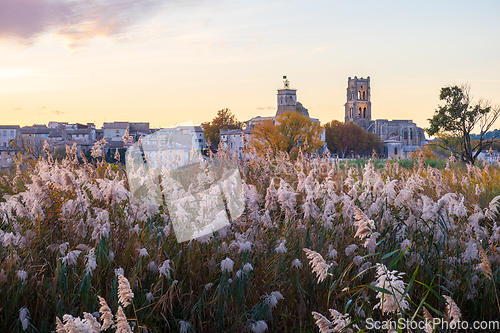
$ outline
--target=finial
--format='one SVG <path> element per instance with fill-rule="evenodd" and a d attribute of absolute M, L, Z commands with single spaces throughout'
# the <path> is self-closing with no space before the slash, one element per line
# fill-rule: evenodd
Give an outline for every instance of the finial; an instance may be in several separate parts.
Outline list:
<path fill-rule="evenodd" d="M 289 89 L 289 79 L 288 81 L 286 76 L 283 76 L 284 87 L 285 89 Z"/>

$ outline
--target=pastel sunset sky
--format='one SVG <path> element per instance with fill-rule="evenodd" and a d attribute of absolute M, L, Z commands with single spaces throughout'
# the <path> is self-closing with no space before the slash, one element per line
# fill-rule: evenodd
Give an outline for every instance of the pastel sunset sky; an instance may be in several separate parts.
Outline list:
<path fill-rule="evenodd" d="M 254 117 L 274 115 L 276 108 L 276 89 L 282 88 L 282 76 L 287 75 L 293 88 L 297 89 L 298 100 L 309 110 L 310 115 L 324 123 L 333 119 L 343 120 L 348 76 L 371 77 L 372 118 L 413 119 L 420 127 L 426 127 L 439 102 L 439 89 L 445 85 L 469 83 L 474 97 L 488 99 L 495 105 L 500 104 L 500 1 L 397 1 L 393 0 L 365 1 L 312 1 L 166 0 L 0 0 L 0 123 L 26 125 L 54 120 L 85 123 L 94 122 L 99 126 L 105 121 L 146 121 L 156 128 L 191 120 L 196 124 L 213 119 L 218 109 L 230 108 L 240 121 Z"/>

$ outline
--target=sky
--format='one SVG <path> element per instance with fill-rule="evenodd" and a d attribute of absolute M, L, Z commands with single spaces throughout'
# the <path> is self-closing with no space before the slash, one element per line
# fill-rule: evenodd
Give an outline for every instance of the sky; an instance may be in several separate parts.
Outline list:
<path fill-rule="evenodd" d="M 309 115 L 325 123 L 334 119 L 343 121 L 348 77 L 371 77 L 372 119 L 413 119 L 418 126 L 426 128 L 439 103 L 439 91 L 443 86 L 468 83 L 474 96 L 488 100 L 494 105 L 500 105 L 500 1 L 386 1 L 316 1 L 162 0 L 0 0 L 0 124 L 32 125 L 58 121 L 102 124 L 113 121 L 144 121 L 155 127 L 166 127 L 189 120 L 196 124 L 211 120 L 221 108 L 229 108 L 240 121 L 256 116 L 270 116 L 276 113 L 276 90 L 283 87 L 282 76 L 286 75 L 299 100 L 309 111 Z"/>

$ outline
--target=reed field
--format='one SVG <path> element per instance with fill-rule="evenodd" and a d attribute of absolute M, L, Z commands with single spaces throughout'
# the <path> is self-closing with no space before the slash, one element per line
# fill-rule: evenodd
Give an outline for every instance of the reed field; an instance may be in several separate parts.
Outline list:
<path fill-rule="evenodd" d="M 74 149 L 68 148 L 66 158 L 60 162 L 47 157 L 34 161 L 18 160 L 18 168 L 0 177 L 0 332 L 341 332 L 378 331 L 367 326 L 368 319 L 379 321 L 404 319 L 427 323 L 424 328 L 396 330 L 400 332 L 426 332 L 457 331 L 433 326 L 430 321 L 437 318 L 452 323 L 463 321 L 490 321 L 499 319 L 500 213 L 500 167 L 496 165 L 467 166 L 454 161 L 443 161 L 444 168 L 432 168 L 421 158 L 408 168 L 392 161 L 370 160 L 363 164 L 337 162 L 329 158 L 315 159 L 301 155 L 293 162 L 284 154 L 274 157 L 249 151 L 246 159 L 236 160 L 242 178 L 245 203 L 244 214 L 213 234 L 179 244 L 166 206 L 139 200 L 131 194 L 125 167 L 98 159 L 91 162 L 78 160 Z M 230 159 L 222 151 L 217 158 Z"/>

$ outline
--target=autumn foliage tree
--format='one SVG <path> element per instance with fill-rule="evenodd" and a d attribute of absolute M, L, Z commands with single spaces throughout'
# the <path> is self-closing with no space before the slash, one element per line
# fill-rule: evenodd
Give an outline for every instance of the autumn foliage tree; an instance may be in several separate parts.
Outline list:
<path fill-rule="evenodd" d="M 257 150 L 264 151 L 270 150 L 273 154 L 277 154 L 280 150 L 289 154 L 292 159 L 297 156 L 300 149 L 304 153 L 314 153 L 324 145 L 320 137 L 323 130 L 319 123 L 297 112 L 285 112 L 278 117 L 275 124 L 271 121 L 262 122 L 254 127 L 253 136 L 253 143 Z"/>
<path fill-rule="evenodd" d="M 213 144 L 218 145 L 220 140 L 220 129 L 241 129 L 243 124 L 239 121 L 237 119 L 235 115 L 231 113 L 230 109 L 226 108 L 218 111 L 216 115 L 211 122 L 206 122 L 202 124 L 204 131 L 205 138 Z"/>
<path fill-rule="evenodd" d="M 368 132 L 359 126 L 351 122 L 345 123 L 335 120 L 333 120 L 324 125 L 327 146 L 331 153 L 340 154 L 343 158 L 350 154 L 363 155 L 371 155 L 373 150 L 380 151 L 382 147 L 382 142 L 376 134 Z"/>

